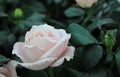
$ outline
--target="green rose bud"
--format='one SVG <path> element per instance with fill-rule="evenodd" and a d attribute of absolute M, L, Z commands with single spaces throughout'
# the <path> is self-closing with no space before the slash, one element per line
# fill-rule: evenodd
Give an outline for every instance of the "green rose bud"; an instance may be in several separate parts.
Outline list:
<path fill-rule="evenodd" d="M 107 48 L 107 51 L 112 51 L 112 48 L 115 44 L 115 39 L 113 35 L 108 32 L 107 32 L 105 36 L 104 37 L 104 42 Z"/>
<path fill-rule="evenodd" d="M 23 17 L 23 13 L 22 9 L 18 8 L 16 8 L 14 12 L 14 17 L 17 18 L 22 18 Z"/>

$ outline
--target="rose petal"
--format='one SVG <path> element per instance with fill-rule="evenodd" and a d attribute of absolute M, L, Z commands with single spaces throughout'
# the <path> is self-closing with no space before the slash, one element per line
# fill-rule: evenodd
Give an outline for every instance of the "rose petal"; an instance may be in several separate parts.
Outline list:
<path fill-rule="evenodd" d="M 6 76 L 9 76 L 9 73 L 8 69 L 4 67 L 0 67 L 0 74 L 2 74 Z M 0 77 L 1 77 L 1 76 L 0 75 Z"/>
<path fill-rule="evenodd" d="M 43 51 L 40 51 L 44 53 L 54 46 L 57 42 L 57 41 L 50 40 L 44 37 L 42 38 L 36 38 L 36 39 L 31 41 L 31 44 L 41 49 Z"/>
<path fill-rule="evenodd" d="M 38 61 L 31 63 L 18 63 L 21 65 L 24 67 L 25 67 L 32 70 L 41 70 L 46 68 L 52 64 L 54 60 L 55 62 L 56 58 L 44 58 L 46 59 L 42 59 Z"/>
<path fill-rule="evenodd" d="M 60 38 L 59 34 L 57 33 L 55 28 L 51 26 L 47 25 L 49 24 L 46 24 L 37 26 L 34 25 L 31 29 L 31 30 L 26 33 L 25 39 L 26 41 L 32 39 L 32 41 L 34 37 L 37 38 L 35 37 L 42 36 L 40 37 L 45 36 L 49 36 L 49 33 L 53 33 L 51 34 L 55 36 L 55 37 L 59 37 Z"/>
<path fill-rule="evenodd" d="M 15 61 L 11 61 L 4 67 L 7 67 L 10 73 L 10 77 L 17 77 L 16 68 L 16 67 L 18 63 Z"/>
<path fill-rule="evenodd" d="M 46 51 L 35 46 L 25 45 L 24 43 L 20 42 L 19 42 L 15 44 L 13 50 L 12 54 L 15 54 L 22 59 L 23 62 L 28 62 L 29 63 L 34 62 L 38 60 L 39 60 L 39 59 L 45 52 Z"/>
<path fill-rule="evenodd" d="M 58 32 L 60 36 L 63 37 L 68 35 L 65 31 L 64 29 L 59 29 L 58 31 L 57 29 L 57 34 Z"/>
<path fill-rule="evenodd" d="M 51 67 L 55 67 L 61 65 L 64 61 L 65 58 L 68 62 L 70 59 L 73 59 L 75 48 L 71 46 L 69 47 L 68 48 L 65 54 L 60 57 L 62 58 L 60 58 L 51 65 Z"/>
<path fill-rule="evenodd" d="M 31 62 L 31 60 L 29 60 L 28 56 L 25 54 L 27 53 L 25 53 L 23 48 L 24 44 L 23 42 L 17 42 L 16 44 L 15 42 L 13 49 L 12 54 L 16 54 L 19 58 L 20 56 L 20 60 L 21 58 L 23 62 Z"/>
<path fill-rule="evenodd" d="M 5 75 L 1 74 L 0 73 L 0 77 L 7 77 Z"/>
<path fill-rule="evenodd" d="M 52 48 L 44 54 L 41 58 L 42 60 L 42 58 L 53 57 L 58 57 L 63 53 L 65 49 L 63 48 L 66 48 L 67 44 L 66 46 L 65 44 L 68 38 L 66 37 L 68 36 L 63 36 L 65 37 L 61 38 L 61 40 Z"/>

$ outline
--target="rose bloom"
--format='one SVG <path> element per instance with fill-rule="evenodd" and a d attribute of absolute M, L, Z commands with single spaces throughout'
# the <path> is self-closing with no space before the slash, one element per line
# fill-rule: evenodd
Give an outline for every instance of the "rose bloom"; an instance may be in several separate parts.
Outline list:
<path fill-rule="evenodd" d="M 8 62 L 6 65 L 5 65 L 1 67 L 0 68 L 0 77 L 18 77 L 16 71 L 16 69 L 15 69 L 17 65 L 17 62 L 13 61 Z"/>
<path fill-rule="evenodd" d="M 91 7 L 93 4 L 97 2 L 97 0 L 76 0 L 77 3 L 80 7 L 87 8 Z"/>
<path fill-rule="evenodd" d="M 27 32 L 25 38 L 25 42 L 19 42 L 15 43 L 12 53 L 18 55 L 16 56 L 20 57 L 23 62 L 24 63 L 18 63 L 21 65 L 29 69 L 36 70 L 41 70 L 46 68 L 50 66 L 51 67 L 53 67 L 61 65 L 64 61 L 65 58 L 68 61 L 73 58 L 74 54 L 75 48 L 71 46 L 68 46 L 68 42 L 71 36 L 71 35 L 66 33 L 65 30 L 61 29 L 56 29 L 53 27 L 49 25 L 45 24 L 37 26 L 33 26 L 31 30 Z"/>

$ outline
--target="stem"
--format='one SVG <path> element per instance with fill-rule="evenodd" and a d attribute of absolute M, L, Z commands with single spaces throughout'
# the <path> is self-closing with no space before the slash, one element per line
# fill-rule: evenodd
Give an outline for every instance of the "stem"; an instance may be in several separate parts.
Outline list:
<path fill-rule="evenodd" d="M 48 71 L 50 77 L 54 77 L 53 71 L 51 67 L 50 68 L 49 66 Z"/>
<path fill-rule="evenodd" d="M 91 10 L 92 9 L 88 8 L 86 10 L 85 8 L 87 16 L 84 20 L 82 24 L 82 25 L 86 25 L 84 24 L 89 20 L 92 15 L 91 12 Z"/>
<path fill-rule="evenodd" d="M 107 46 L 109 47 L 107 47 L 107 52 L 112 52 L 112 47 Z"/>

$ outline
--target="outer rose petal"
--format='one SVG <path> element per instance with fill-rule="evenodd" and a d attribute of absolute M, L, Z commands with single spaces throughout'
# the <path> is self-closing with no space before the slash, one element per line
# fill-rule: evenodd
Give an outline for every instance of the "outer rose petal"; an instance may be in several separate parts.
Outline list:
<path fill-rule="evenodd" d="M 70 59 L 73 59 L 75 48 L 71 46 L 69 47 L 68 48 L 65 54 L 60 57 L 62 58 L 60 58 L 56 61 L 54 61 L 56 62 L 52 64 L 51 67 L 55 67 L 61 65 L 64 61 L 65 58 L 68 62 Z"/>
<path fill-rule="evenodd" d="M 16 69 L 17 63 L 16 61 L 11 61 L 7 63 L 8 64 L 1 67 L 0 68 L 0 77 L 17 77 Z"/>
<path fill-rule="evenodd" d="M 34 46 L 27 45 L 23 44 L 25 43 L 19 42 L 14 45 L 13 54 L 15 54 L 22 59 L 23 62 L 25 62 L 29 63 L 34 62 L 38 60 L 39 60 L 39 59 L 46 51 L 37 47 L 33 45 Z"/>
<path fill-rule="evenodd" d="M 7 77 L 2 74 L 0 74 L 0 77 Z"/>
<path fill-rule="evenodd" d="M 28 56 L 25 54 L 27 53 L 25 53 L 23 48 L 24 44 L 23 42 L 17 42 L 16 44 L 15 42 L 13 49 L 12 54 L 16 54 L 19 58 L 20 56 L 20 60 L 21 58 L 23 62 L 31 62 L 31 60 L 29 60 Z"/>
<path fill-rule="evenodd" d="M 10 73 L 10 77 L 18 77 L 16 71 L 17 62 L 15 61 L 10 61 L 6 66 L 8 69 Z"/>
<path fill-rule="evenodd" d="M 55 62 L 56 58 L 44 58 L 46 59 L 42 59 L 38 61 L 31 63 L 18 63 L 21 65 L 24 67 L 25 67 L 32 70 L 41 70 L 46 68 L 50 66 L 53 62 L 54 60 Z"/>
<path fill-rule="evenodd" d="M 0 67 L 0 74 L 4 75 L 8 77 L 9 76 L 9 72 L 7 68 L 3 67 Z M 0 77 L 1 77 L 1 76 L 0 75 Z"/>

